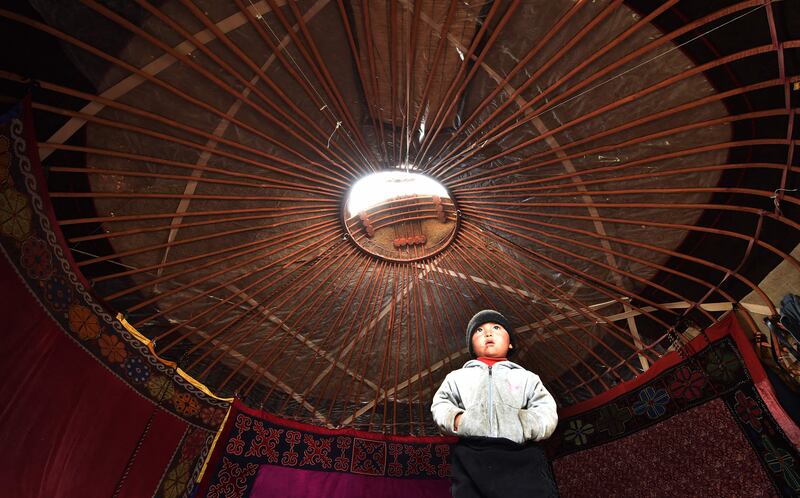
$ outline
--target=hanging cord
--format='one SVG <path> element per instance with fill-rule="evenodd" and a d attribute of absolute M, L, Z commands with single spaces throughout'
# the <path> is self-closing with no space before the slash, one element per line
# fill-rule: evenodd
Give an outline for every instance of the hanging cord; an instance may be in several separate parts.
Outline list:
<path fill-rule="evenodd" d="M 118 498 L 126 481 L 141 448 L 143 444 L 150 432 L 155 415 L 162 405 L 163 398 L 172 382 L 172 376 L 165 376 L 165 381 L 162 386 L 158 396 L 157 402 L 153 408 L 132 452 L 120 477 L 116 484 L 112 498 Z M 175 374 L 188 353 L 187 350 L 176 362 L 172 373 Z M 154 352 L 156 348 L 156 344 L 154 340 L 152 343 Z"/>
<path fill-rule="evenodd" d="M 774 206 L 774 213 L 779 216 L 783 216 L 780 208 L 780 204 L 782 199 L 785 192 L 796 192 L 800 191 L 800 189 L 795 189 L 779 188 L 774 191 L 774 194 L 769 198 L 773 200 Z"/>

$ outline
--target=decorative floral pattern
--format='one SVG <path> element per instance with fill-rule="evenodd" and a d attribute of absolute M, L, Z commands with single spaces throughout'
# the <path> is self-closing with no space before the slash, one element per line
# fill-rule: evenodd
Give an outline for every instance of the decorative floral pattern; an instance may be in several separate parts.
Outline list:
<path fill-rule="evenodd" d="M 30 237 L 22 243 L 21 251 L 20 264 L 27 272 L 30 278 L 37 280 L 46 280 L 51 276 L 54 270 L 52 264 L 52 256 L 46 242 L 36 237 Z"/>
<path fill-rule="evenodd" d="M 442 463 L 437 466 L 437 475 L 441 478 L 447 478 L 451 477 L 450 466 L 449 464 L 450 446 L 441 444 L 435 446 L 435 453 Z"/>
<path fill-rule="evenodd" d="M 631 489 L 642 489 L 641 476 L 647 476 L 656 492 L 643 495 L 664 496 L 800 496 L 800 468 L 797 450 L 780 429 L 767 406 L 762 401 L 733 339 L 724 337 L 696 353 L 697 357 L 686 360 L 663 372 L 635 391 L 623 394 L 601 406 L 570 418 L 562 419 L 548 445 L 562 496 L 587 496 L 586 490 L 595 489 L 596 483 L 602 480 L 604 495 L 615 496 L 629 495 Z M 593 424 L 597 431 L 590 435 L 583 429 Z M 697 370 L 701 364 L 717 374 Z"/>
<path fill-rule="evenodd" d="M 179 464 L 168 471 L 164 478 L 164 482 L 162 487 L 164 498 L 176 498 L 183 495 L 185 492 L 189 483 L 189 461 L 181 461 Z"/>
<path fill-rule="evenodd" d="M 767 450 L 764 456 L 767 465 L 772 472 L 777 474 L 781 474 L 784 479 L 795 492 L 800 491 L 800 475 L 797 470 L 794 459 L 789 452 L 781 448 L 776 447 L 768 437 L 762 436 L 763 445 Z"/>
<path fill-rule="evenodd" d="M 175 390 L 173 382 L 168 378 L 162 375 L 151 375 L 146 383 L 146 387 L 151 396 L 156 400 L 171 400 L 175 394 Z"/>
<path fill-rule="evenodd" d="M 656 390 L 651 385 L 642 389 L 639 393 L 639 400 L 633 404 L 633 412 L 638 415 L 646 414 L 648 418 L 655 419 L 662 416 L 666 413 L 666 406 L 670 399 L 665 389 L 660 389 Z"/>
<path fill-rule="evenodd" d="M 639 496 L 646 497 L 760 497 L 775 496 L 768 476 L 745 440 L 724 402 L 717 399 L 660 421 L 644 429 L 603 444 L 555 458 L 553 468 L 560 496 L 583 497 L 596 496 L 619 497 Z M 599 485 L 603 492 L 597 493 Z"/>
<path fill-rule="evenodd" d="M 588 436 L 595 432 L 595 428 L 593 424 L 585 423 L 579 419 L 574 419 L 569 422 L 569 428 L 564 433 L 565 440 L 573 442 L 577 447 L 586 444 L 588 440 Z"/>
<path fill-rule="evenodd" d="M 697 370 L 693 370 L 687 366 L 683 366 L 675 372 L 674 381 L 669 385 L 669 390 L 673 398 L 683 398 L 690 401 L 700 398 L 703 393 L 703 388 L 707 382 L 706 376 L 701 372 Z"/>
<path fill-rule="evenodd" d="M 94 339 L 99 337 L 101 332 L 101 328 L 96 315 L 87 308 L 80 305 L 73 305 L 69 307 L 68 317 L 70 328 L 80 339 L 85 340 Z"/>
<path fill-rule="evenodd" d="M 337 439 L 337 449 L 340 455 L 335 458 L 334 469 L 341 472 L 345 472 L 349 471 L 350 461 L 348 457 L 349 453 L 349 449 L 352 443 L 352 439 L 348 437 L 340 436 Z"/>
<path fill-rule="evenodd" d="M 761 420 L 762 416 L 762 412 L 761 408 L 755 400 L 741 391 L 737 391 L 735 397 L 736 403 L 735 401 L 734 409 L 740 420 L 749 425 L 757 432 L 761 432 L 762 428 L 762 424 Z"/>
<path fill-rule="evenodd" d="M 394 477 L 398 477 L 403 475 L 403 467 L 399 460 L 401 455 L 403 454 L 403 445 L 399 443 L 390 443 L 388 446 L 388 452 L 391 457 L 391 461 L 388 465 L 387 471 L 387 475 Z"/>
<path fill-rule="evenodd" d="M 208 406 L 204 406 L 200 411 L 200 417 L 202 421 L 211 427 L 217 426 L 221 424 L 223 420 L 225 415 L 225 411 L 221 409 L 213 407 Z"/>
<path fill-rule="evenodd" d="M 190 416 L 198 414 L 200 409 L 199 404 L 194 397 L 187 393 L 182 393 L 180 394 L 176 394 L 173 398 L 173 404 L 178 412 Z"/>
<path fill-rule="evenodd" d="M 597 412 L 597 430 L 606 432 L 611 436 L 618 436 L 625 432 L 627 422 L 632 418 L 631 410 L 628 406 L 619 407 L 615 401 L 601 407 Z"/>
<path fill-rule="evenodd" d="M 436 475 L 436 469 L 431 460 L 432 456 L 431 451 L 431 445 L 416 445 L 404 444 L 403 447 L 405 454 L 408 455 L 408 462 L 406 466 L 406 475 L 419 475 L 423 474 L 432 476 Z"/>
<path fill-rule="evenodd" d="M 44 296 L 46 300 L 52 307 L 55 311 L 64 311 L 68 309 L 73 299 L 73 292 L 68 281 L 62 275 L 56 275 L 44 282 Z"/>
<path fill-rule="evenodd" d="M 283 452 L 283 455 L 280 461 L 282 466 L 288 466 L 292 467 L 298 465 L 298 452 L 294 449 L 301 442 L 301 434 L 299 431 L 291 430 L 287 430 L 285 437 L 286 441 L 289 445 L 289 448 Z"/>
<path fill-rule="evenodd" d="M 330 469 L 332 465 L 332 459 L 330 453 L 334 438 L 332 437 L 316 437 L 316 435 L 305 433 L 303 439 L 306 446 L 300 466 L 320 464 L 325 469 Z"/>
<path fill-rule="evenodd" d="M 215 432 L 195 427 L 188 427 L 181 441 L 180 446 L 175 452 L 159 488 L 153 498 L 171 498 L 193 496 L 192 492 L 198 475 L 202 468 L 209 451 Z M 154 374 L 150 379 L 157 378 L 165 378 Z"/>
<path fill-rule="evenodd" d="M 124 367 L 127 375 L 133 382 L 141 384 L 147 381 L 150 375 L 150 369 L 143 359 L 139 357 L 132 357 L 125 360 Z"/>
<path fill-rule="evenodd" d="M 111 363 L 120 363 L 124 362 L 128 355 L 128 353 L 124 344 L 118 337 L 110 335 L 102 335 L 99 339 L 99 346 L 101 354 Z"/>
<path fill-rule="evenodd" d="M 26 197 L 22 194 L 12 188 L 7 188 L 0 195 L 0 232 L 19 241 L 23 241 L 30 233 L 32 214 Z"/>
<path fill-rule="evenodd" d="M 404 438 L 398 441 L 389 436 L 377 434 L 354 434 L 350 431 L 344 430 L 337 434 L 312 426 L 291 422 L 284 423 L 270 416 L 259 417 L 250 413 L 237 402 L 231 409 L 231 413 L 222 431 L 226 439 L 217 442 L 222 451 L 217 460 L 209 463 L 202 488 L 219 490 L 224 489 L 216 486 L 230 479 L 223 475 L 230 467 L 225 461 L 242 466 L 246 464 L 278 466 L 329 472 L 343 472 L 378 477 L 390 477 L 398 479 L 445 479 L 449 474 L 450 447 L 446 440 L 436 443 L 430 441 L 420 442 L 412 438 Z M 243 484 L 252 485 L 252 479 Z"/>
<path fill-rule="evenodd" d="M 736 354 L 728 350 L 716 351 L 712 354 L 708 355 L 706 366 L 706 370 L 711 377 L 720 382 L 731 382 L 736 376 L 741 368 L 741 364 Z"/>
<path fill-rule="evenodd" d="M 360 438 L 354 438 L 353 455 L 351 466 L 351 471 L 355 473 L 371 475 L 384 475 L 386 471 L 387 448 L 385 442 L 381 441 L 371 441 Z"/>
<path fill-rule="evenodd" d="M 279 443 L 285 429 L 278 429 L 271 427 L 265 428 L 261 421 L 255 420 L 252 426 L 256 434 L 245 456 L 250 457 L 256 457 L 263 458 L 269 463 L 273 464 L 278 462 L 279 458 L 278 452 L 276 448 Z"/>
<path fill-rule="evenodd" d="M 245 442 L 243 438 L 243 434 L 250 430 L 254 423 L 253 419 L 242 414 L 237 414 L 235 421 L 235 427 L 237 430 L 237 434 L 229 440 L 226 448 L 226 452 L 232 455 L 237 456 L 241 455 L 244 449 Z"/>
<path fill-rule="evenodd" d="M 206 431 L 199 429 L 192 429 L 185 438 L 181 450 L 181 454 L 184 459 L 188 459 L 196 456 L 207 442 L 208 434 Z"/>

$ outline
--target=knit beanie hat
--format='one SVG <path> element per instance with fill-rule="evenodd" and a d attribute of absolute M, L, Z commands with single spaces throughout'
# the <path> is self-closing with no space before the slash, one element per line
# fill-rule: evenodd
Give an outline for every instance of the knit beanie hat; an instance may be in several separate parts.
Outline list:
<path fill-rule="evenodd" d="M 513 330 L 510 326 L 508 320 L 500 313 L 494 310 L 481 310 L 473 316 L 469 322 L 466 331 L 466 341 L 471 357 L 475 357 L 472 344 L 472 337 L 476 330 L 482 325 L 489 322 L 498 324 L 504 327 L 509 336 L 509 344 L 514 346 L 514 335 Z M 510 358 L 515 349 L 510 348 L 506 356 Z"/>

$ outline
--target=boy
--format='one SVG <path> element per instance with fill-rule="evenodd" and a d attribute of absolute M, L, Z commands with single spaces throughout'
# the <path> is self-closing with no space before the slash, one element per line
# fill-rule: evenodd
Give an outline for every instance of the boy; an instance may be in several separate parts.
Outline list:
<path fill-rule="evenodd" d="M 514 343 L 513 331 L 503 315 L 493 310 L 483 310 L 476 314 L 468 324 L 466 337 L 468 347 L 473 358 L 460 369 L 449 373 L 434 396 L 431 409 L 435 422 L 444 433 L 456 435 L 460 438 L 453 451 L 451 466 L 453 483 L 451 489 L 454 498 L 489 497 L 513 498 L 518 497 L 556 497 L 557 491 L 544 452 L 537 442 L 549 437 L 555 429 L 558 420 L 555 401 L 543 385 L 538 376 L 507 359 L 513 353 Z"/>

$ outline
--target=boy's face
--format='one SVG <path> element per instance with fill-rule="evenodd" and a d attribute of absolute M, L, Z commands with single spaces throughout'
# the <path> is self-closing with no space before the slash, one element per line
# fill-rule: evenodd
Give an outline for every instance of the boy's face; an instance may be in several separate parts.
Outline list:
<path fill-rule="evenodd" d="M 475 354 L 480 357 L 497 358 L 506 358 L 509 349 L 510 339 L 508 333 L 504 327 L 496 323 L 488 322 L 478 327 L 472 337 L 472 344 Z"/>

